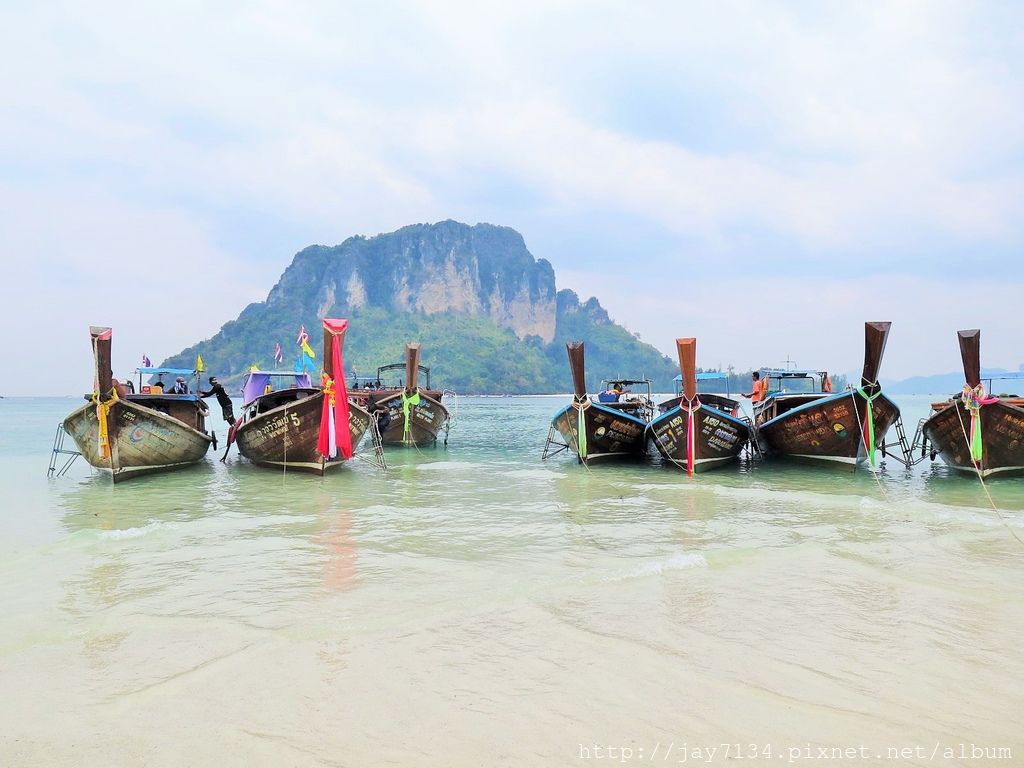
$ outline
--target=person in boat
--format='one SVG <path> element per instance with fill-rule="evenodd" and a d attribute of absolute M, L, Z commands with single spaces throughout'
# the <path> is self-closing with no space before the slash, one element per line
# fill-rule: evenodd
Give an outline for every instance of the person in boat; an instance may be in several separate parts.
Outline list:
<path fill-rule="evenodd" d="M 165 390 L 165 386 L 163 381 L 162 374 L 160 374 L 157 381 L 150 385 L 150 394 L 163 394 Z"/>
<path fill-rule="evenodd" d="M 184 377 L 178 376 L 176 379 L 174 384 L 171 389 L 170 394 L 179 395 L 189 394 L 189 389 Z"/>
<path fill-rule="evenodd" d="M 760 371 L 754 371 L 752 375 L 753 383 L 752 393 L 740 393 L 743 397 L 751 399 L 753 404 L 766 399 L 768 392 L 769 382 L 767 378 L 761 380 Z"/>
<path fill-rule="evenodd" d="M 211 388 L 207 391 L 200 390 L 200 397 L 205 398 L 215 394 L 219 405 L 222 407 L 222 416 L 225 422 L 232 426 L 234 426 L 236 420 L 233 411 L 233 404 L 229 396 L 224 389 L 215 376 L 210 376 L 208 380 Z"/>

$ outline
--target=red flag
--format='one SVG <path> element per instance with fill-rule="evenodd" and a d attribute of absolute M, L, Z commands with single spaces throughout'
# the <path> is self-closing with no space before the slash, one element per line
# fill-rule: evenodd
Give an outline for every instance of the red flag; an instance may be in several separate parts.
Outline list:
<path fill-rule="evenodd" d="M 283 362 L 283 356 L 281 347 L 279 343 L 276 343 L 275 346 L 274 356 L 275 362 L 279 364 Z"/>

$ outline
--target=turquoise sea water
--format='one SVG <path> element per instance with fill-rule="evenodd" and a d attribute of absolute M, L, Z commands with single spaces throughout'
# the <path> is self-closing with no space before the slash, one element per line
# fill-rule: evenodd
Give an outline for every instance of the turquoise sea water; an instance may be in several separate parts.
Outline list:
<path fill-rule="evenodd" d="M 448 449 L 388 450 L 388 472 L 358 461 L 325 478 L 258 469 L 233 458 L 117 486 L 79 462 L 64 479 L 45 478 L 55 426 L 79 402 L 73 399 L 0 400 L 0 765 L 301 766 L 691 764 L 699 748 L 706 764 L 764 764 L 1024 765 L 1024 544 L 1024 480 L 989 481 L 995 512 L 978 482 L 927 462 L 909 471 L 892 462 L 876 477 L 773 463 L 742 465 L 693 478 L 654 463 L 583 468 L 565 454 L 540 462 L 549 420 L 565 398 L 461 398 Z M 931 398 L 899 398 L 910 432 Z M 1013 759 L 970 760 L 972 747 L 1009 749 Z M 855 758 L 819 760 L 820 748 L 862 748 Z"/>

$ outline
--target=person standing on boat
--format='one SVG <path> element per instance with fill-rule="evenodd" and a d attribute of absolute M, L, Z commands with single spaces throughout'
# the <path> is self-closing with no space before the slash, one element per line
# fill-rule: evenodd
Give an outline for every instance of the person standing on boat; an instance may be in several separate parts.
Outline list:
<path fill-rule="evenodd" d="M 752 399 L 752 403 L 756 403 L 765 399 L 767 395 L 769 383 L 768 379 L 761 379 L 759 370 L 752 373 L 753 384 L 752 393 L 741 393 L 742 397 Z"/>
<path fill-rule="evenodd" d="M 200 397 L 204 398 L 215 395 L 222 410 L 222 416 L 225 422 L 232 426 L 235 424 L 235 417 L 233 411 L 233 404 L 229 396 L 224 389 L 215 376 L 210 376 L 208 380 L 211 388 L 207 391 L 200 391 Z"/>

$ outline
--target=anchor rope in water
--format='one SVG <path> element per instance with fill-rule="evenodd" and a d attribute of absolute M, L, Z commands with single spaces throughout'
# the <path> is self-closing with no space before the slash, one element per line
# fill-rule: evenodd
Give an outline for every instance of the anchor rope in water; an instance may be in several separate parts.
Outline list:
<path fill-rule="evenodd" d="M 283 440 L 282 482 L 285 480 L 287 469 L 288 430 L 288 423 L 287 404 L 286 402 L 283 414 L 285 423 L 284 427 Z"/>
<path fill-rule="evenodd" d="M 982 459 L 974 460 L 972 440 L 973 436 L 969 437 L 962 415 L 955 400 L 951 407 L 955 408 L 965 442 L 972 457 L 972 464 L 990 505 L 1002 524 L 1013 537 L 1024 547 L 1024 542 L 1008 524 L 993 499 L 979 465 Z M 978 419 L 980 423 L 980 406 L 990 404 L 999 400 L 998 396 L 985 401 L 979 400 L 978 412 Z M 979 384 L 977 388 L 971 388 L 965 384 L 965 395 L 970 388 L 972 393 L 979 388 L 984 395 L 984 390 Z M 963 402 L 965 409 L 969 407 Z"/>
<path fill-rule="evenodd" d="M 870 471 L 882 496 L 886 503 L 893 503 L 887 490 L 879 478 L 879 472 Z M 856 393 L 851 393 L 851 395 L 854 407 L 855 415 L 863 431 L 863 421 L 861 421 L 860 416 Z M 874 443 L 874 429 L 873 416 L 872 414 L 870 426 L 872 443 Z M 871 413 L 871 402 L 869 399 L 868 404 L 868 412 Z M 874 470 L 874 464 L 870 465 Z M 876 396 L 882 393 L 879 391 Z"/>
<path fill-rule="evenodd" d="M 873 402 L 883 394 L 876 380 L 856 389 L 856 393 L 860 394 L 866 402 L 866 412 L 864 422 L 860 422 L 863 441 L 867 450 L 869 463 L 873 469 L 876 465 L 876 453 L 875 428 L 873 412 Z M 864 388 L 879 387 L 872 396 L 868 394 Z M 854 399 L 856 406 L 856 395 Z"/>

